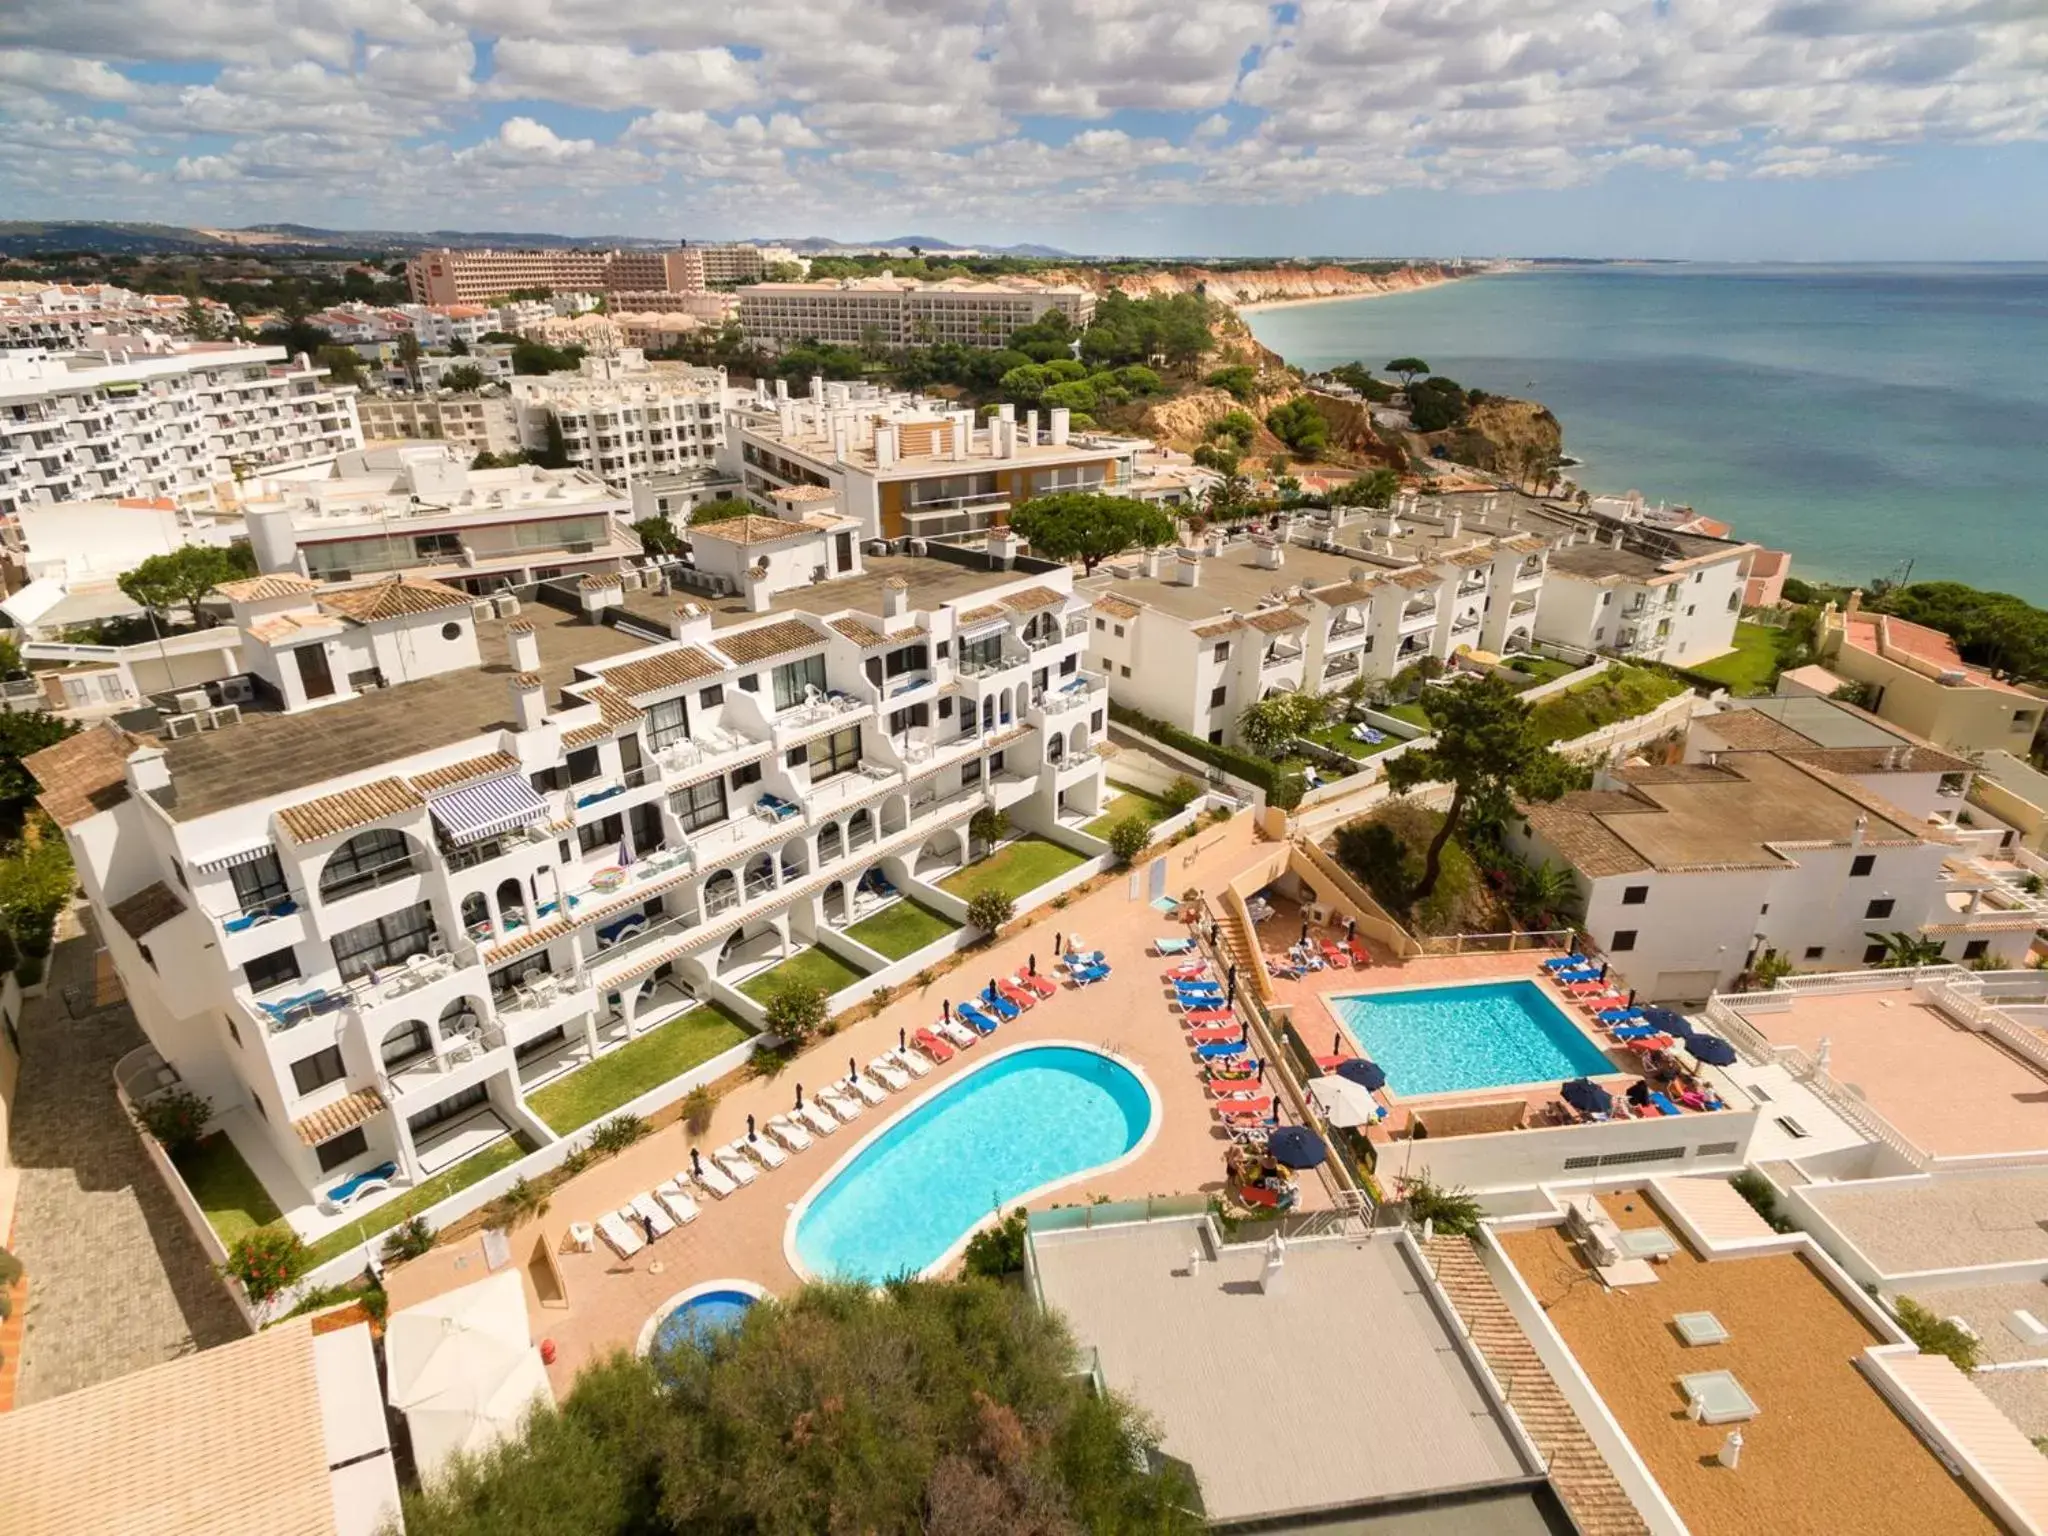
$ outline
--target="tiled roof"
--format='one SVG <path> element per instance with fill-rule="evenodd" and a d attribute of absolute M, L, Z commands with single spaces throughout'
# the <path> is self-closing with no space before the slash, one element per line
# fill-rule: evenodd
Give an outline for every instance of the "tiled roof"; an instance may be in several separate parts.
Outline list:
<path fill-rule="evenodd" d="M 128 936 L 139 943 L 148 933 L 177 917 L 187 909 L 184 901 L 163 882 L 159 881 L 111 906 L 111 915 Z"/>
<path fill-rule="evenodd" d="M 1652 866 L 1598 819 L 1595 810 L 1611 808 L 1571 804 L 1578 796 L 1568 795 L 1557 802 L 1527 806 L 1522 813 L 1535 833 L 1557 849 L 1577 870 L 1591 878 L 1603 878 L 1646 870 Z M 1630 809 L 1648 809 L 1637 802 Z"/>
<path fill-rule="evenodd" d="M 316 1146 L 364 1123 L 386 1108 L 385 1101 L 378 1087 L 370 1086 L 348 1094 L 340 1099 L 292 1122 L 294 1131 L 304 1145 Z"/>
<path fill-rule="evenodd" d="M 1736 709 L 1700 718 L 1696 724 L 1735 748 L 1749 750 L 1770 750 L 1784 748 L 1806 748 L 1816 745 L 1813 740 L 1791 727 L 1755 709 Z"/>
<path fill-rule="evenodd" d="M 1065 594 L 1044 586 L 1034 586 L 1017 593 L 1009 594 L 999 599 L 1002 606 L 1010 611 L 1020 613 L 1032 612 L 1064 604 L 1067 599 Z"/>
<path fill-rule="evenodd" d="M 422 795 L 403 779 L 392 776 L 278 811 L 278 819 L 295 842 L 304 844 L 340 834 L 425 804 Z"/>
<path fill-rule="evenodd" d="M 561 739 L 563 747 L 573 749 L 593 745 L 611 739 L 615 733 L 615 728 L 609 724 L 598 723 L 565 731 Z"/>
<path fill-rule="evenodd" d="M 1327 606 L 1338 607 L 1368 601 L 1378 583 L 1369 580 L 1361 581 L 1350 581 L 1312 590 L 1312 595 Z"/>
<path fill-rule="evenodd" d="M 1205 639 L 1216 638 L 1234 632 L 1243 627 L 1243 621 L 1234 617 L 1227 617 L 1205 623 L 1194 628 L 1191 633 L 1198 638 Z"/>
<path fill-rule="evenodd" d="M 1898 748 L 1872 746 L 1786 750 L 1780 754 L 1795 761 L 1841 774 L 1855 775 L 1887 772 L 1948 774 L 1974 771 L 1977 766 L 1969 761 L 1932 747 L 1905 744 Z"/>
<path fill-rule="evenodd" d="M 303 634 L 334 633 L 341 629 L 342 621 L 336 616 L 316 611 L 300 611 L 266 615 L 250 622 L 243 627 L 249 636 L 266 644 L 274 646 Z"/>
<path fill-rule="evenodd" d="M 408 776 L 413 787 L 423 793 L 434 793 L 453 788 L 480 779 L 520 771 L 520 761 L 508 754 L 498 751 Z"/>
<path fill-rule="evenodd" d="M 1396 572 L 1389 578 L 1397 584 L 1409 590 L 1420 590 L 1440 585 L 1444 578 L 1432 569 L 1423 568 L 1419 569 Z"/>
<path fill-rule="evenodd" d="M 579 583 L 579 589 L 583 591 L 599 591 L 611 588 L 623 588 L 623 582 L 616 573 L 594 572 L 583 575 Z"/>
<path fill-rule="evenodd" d="M 84 730 L 24 758 L 23 763 L 40 787 L 39 803 L 59 826 L 68 828 L 129 799 L 124 765 L 128 754 L 142 743 L 111 724 Z"/>
<path fill-rule="evenodd" d="M 755 662 L 822 643 L 822 637 L 807 623 L 798 619 L 788 619 L 757 628 L 726 632 L 715 639 L 716 648 L 735 661 L 743 663 Z"/>
<path fill-rule="evenodd" d="M 644 712 L 621 692 L 614 688 L 601 684 L 581 695 L 598 705 L 601 720 L 613 729 L 631 726 L 643 718 Z"/>
<path fill-rule="evenodd" d="M 831 628 L 854 644 L 864 647 L 879 645 L 887 638 L 885 634 L 856 616 L 846 616 L 828 621 Z"/>
<path fill-rule="evenodd" d="M 689 531 L 691 539 L 713 539 L 745 546 L 778 542 L 812 536 L 818 529 L 779 518 L 749 514 L 704 525 L 692 524 Z"/>
<path fill-rule="evenodd" d="M 700 649 L 692 647 L 665 652 L 605 669 L 602 675 L 604 681 L 625 695 L 644 695 L 683 685 L 721 673 L 725 666 Z"/>
<path fill-rule="evenodd" d="M 321 583 L 290 573 L 273 573 L 219 584 L 214 590 L 217 594 L 234 602 L 252 602 L 291 596 L 307 595 L 321 590 Z"/>
<path fill-rule="evenodd" d="M 1290 630 L 1306 627 L 1307 620 L 1299 613 L 1291 609 L 1282 608 L 1252 614 L 1243 619 L 1246 624 L 1267 633 L 1283 633 Z"/>
<path fill-rule="evenodd" d="M 323 608 L 362 624 L 369 624 L 394 618 L 435 612 L 454 607 L 467 607 L 472 600 L 469 595 L 457 589 L 435 582 L 394 577 L 363 586 L 324 591 L 319 601 Z"/>
<path fill-rule="evenodd" d="M 964 626 L 975 625 L 1006 617 L 1006 612 L 1001 604 L 993 604 L 978 607 L 961 612 L 958 616 L 958 623 Z"/>
<path fill-rule="evenodd" d="M 1096 599 L 1093 606 L 1098 610 L 1113 617 L 1127 620 L 1137 617 L 1143 610 L 1140 605 L 1114 595 L 1104 595 Z"/>

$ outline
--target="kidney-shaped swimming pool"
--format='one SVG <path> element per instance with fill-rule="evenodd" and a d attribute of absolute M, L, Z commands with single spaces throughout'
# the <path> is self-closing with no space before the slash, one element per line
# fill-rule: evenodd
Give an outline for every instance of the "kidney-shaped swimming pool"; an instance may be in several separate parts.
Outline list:
<path fill-rule="evenodd" d="M 1158 1097 L 1137 1071 L 1097 1049 L 1076 1044 L 1035 1044 L 1001 1053 L 921 1099 L 857 1148 L 795 1208 L 786 1234 L 785 1251 L 801 1274 L 879 1282 L 901 1275 L 921 1273 L 947 1260 L 978 1224 L 1034 1193 L 1124 1160 L 1144 1148 L 1158 1122 Z"/>

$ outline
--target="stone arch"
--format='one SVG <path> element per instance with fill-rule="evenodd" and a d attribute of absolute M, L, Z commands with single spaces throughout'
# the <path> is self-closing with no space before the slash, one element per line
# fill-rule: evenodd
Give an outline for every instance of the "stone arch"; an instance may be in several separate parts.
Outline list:
<path fill-rule="evenodd" d="M 809 872 L 811 866 L 809 841 L 801 836 L 789 839 L 783 846 L 780 857 L 782 878 L 785 883 Z"/>
<path fill-rule="evenodd" d="M 435 1054 L 438 1042 L 432 1029 L 424 1019 L 411 1018 L 392 1025 L 380 1036 L 377 1049 L 381 1068 L 387 1073 L 398 1070 L 412 1063 Z"/>
<path fill-rule="evenodd" d="M 462 900 L 460 908 L 460 920 L 465 933 L 472 938 L 487 937 L 492 930 L 491 910 L 489 900 L 482 891 L 468 893 Z"/>
<path fill-rule="evenodd" d="M 837 821 L 832 821 L 822 826 L 818 833 L 818 862 L 821 867 L 836 861 L 844 856 L 845 846 L 845 832 Z"/>
<path fill-rule="evenodd" d="M 501 927 L 508 929 L 524 925 L 527 919 L 527 896 L 525 888 L 517 878 L 506 878 L 499 883 L 495 895 Z"/>
<path fill-rule="evenodd" d="M 731 869 L 722 869 L 713 873 L 706 881 L 703 888 L 704 913 L 707 918 L 714 916 L 721 912 L 738 906 L 741 900 L 739 879 Z"/>
<path fill-rule="evenodd" d="M 829 926 L 844 927 L 850 921 L 851 915 L 847 888 L 844 880 L 833 880 L 825 888 L 821 896 L 821 907 L 824 920 Z"/>
<path fill-rule="evenodd" d="M 371 828 L 353 835 L 327 858 L 317 884 L 322 901 L 336 900 L 376 886 L 403 873 L 406 868 L 417 867 L 424 851 L 416 838 L 397 828 Z"/>
<path fill-rule="evenodd" d="M 875 826 L 873 815 L 868 808 L 862 807 L 854 812 L 847 822 L 847 844 L 849 851 L 854 847 L 864 842 L 870 843 L 874 840 Z"/>

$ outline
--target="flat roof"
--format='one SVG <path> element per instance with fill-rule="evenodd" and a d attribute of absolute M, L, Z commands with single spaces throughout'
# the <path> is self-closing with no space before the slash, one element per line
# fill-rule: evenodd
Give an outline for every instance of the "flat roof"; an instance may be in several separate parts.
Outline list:
<path fill-rule="evenodd" d="M 1641 1190 L 1599 1197 L 1602 1207 L 1624 1229 L 1663 1225 L 1679 1243 L 1678 1251 L 1655 1267 L 1655 1283 L 1612 1290 L 1601 1284 L 1559 1226 L 1498 1234 L 1498 1242 L 1687 1527 L 1698 1536 L 1751 1536 L 1762 1531 L 1909 1533 L 1999 1531 L 2001 1526 L 1893 1409 L 1855 1362 L 1868 1347 L 1886 1342 L 1801 1253 L 1702 1261 Z M 1744 1424 L 1740 1468 L 1732 1473 L 1714 1461 L 1730 1427 L 1690 1420 L 1679 1376 L 1729 1370 L 1760 1411 Z M 1676 1314 L 1709 1311 L 1729 1330 L 1727 1342 L 1697 1348 L 1685 1346 L 1672 1323 Z"/>
<path fill-rule="evenodd" d="M 1732 713 L 1750 713 L 1777 722 L 1816 746 L 1825 748 L 1882 747 L 1918 739 L 1886 725 L 1839 701 L 1809 694 L 1745 699 Z M 1709 726 L 1717 717 L 1706 717 Z"/>
<path fill-rule="evenodd" d="M 1942 1157 L 2032 1151 L 2048 1148 L 2048 1078 L 1902 986 L 1896 990 L 1792 994 L 1757 994 L 1770 1000 L 1766 1006 L 1747 1006 L 1740 994 L 1722 999 L 1774 1045 L 1795 1045 L 1811 1057 L 1828 1040 L 1830 1076 L 1847 1085 L 1917 1148 Z"/>
<path fill-rule="evenodd" d="M 930 610 L 992 588 L 1032 578 L 1035 573 L 1018 570 L 980 570 L 929 557 L 863 555 L 861 574 L 782 590 L 773 595 L 770 611 L 820 616 L 850 610 L 872 615 L 883 614 L 887 583 L 894 578 L 906 581 L 912 609 Z M 759 617 L 741 597 L 709 601 L 715 627 L 721 628 Z"/>
<path fill-rule="evenodd" d="M 1508 1431 L 1454 1335 L 1434 1306 L 1405 1243 L 1394 1235 L 1302 1242 L 1289 1246 L 1276 1294 L 1260 1291 L 1264 1249 L 1256 1244 L 1226 1246 L 1192 1278 L 1185 1273 L 1189 1252 L 1204 1240 L 1205 1221 L 1191 1219 L 1032 1235 L 1034 1258 L 1046 1304 L 1065 1315 L 1080 1345 L 1095 1349 L 1104 1382 L 1140 1405 L 1162 1428 L 1162 1450 L 1193 1467 L 1211 1521 L 1277 1514 L 1539 1476 Z"/>
<path fill-rule="evenodd" d="M 2048 1209 L 2048 1167 L 1903 1180 L 1849 1181 L 1802 1186 L 1801 1193 L 1885 1275 L 2048 1260 L 2048 1231 L 2042 1216 Z"/>
<path fill-rule="evenodd" d="M 1085 596 L 1116 595 L 1183 619 L 1198 620 L 1216 617 L 1229 607 L 1245 615 L 1275 600 L 1277 594 L 1297 586 L 1320 587 L 1348 582 L 1361 569 L 1367 578 L 1394 575 L 1396 568 L 1290 543 L 1283 546 L 1284 564 L 1276 569 L 1256 564 L 1256 546 L 1243 542 L 1226 546 L 1221 554 L 1199 560 L 1199 585 L 1190 588 L 1164 577 L 1148 577 L 1125 562 L 1130 576 L 1099 573 L 1076 587 Z"/>

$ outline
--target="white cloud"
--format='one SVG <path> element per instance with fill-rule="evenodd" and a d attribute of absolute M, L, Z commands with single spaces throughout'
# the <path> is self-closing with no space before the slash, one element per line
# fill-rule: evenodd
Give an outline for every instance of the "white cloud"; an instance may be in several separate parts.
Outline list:
<path fill-rule="evenodd" d="M 624 47 L 528 38 L 503 38 L 496 45 L 488 94 L 499 99 L 546 100 L 583 106 L 615 109 L 671 102 L 711 110 L 725 110 L 761 99 L 761 88 L 754 71 L 725 48 L 637 52 Z"/>
<path fill-rule="evenodd" d="M 140 99 L 145 93 L 140 85 L 102 61 L 61 55 L 32 49 L 0 48 L 0 82 L 10 86 L 75 95 L 102 102 L 125 102 Z"/>

